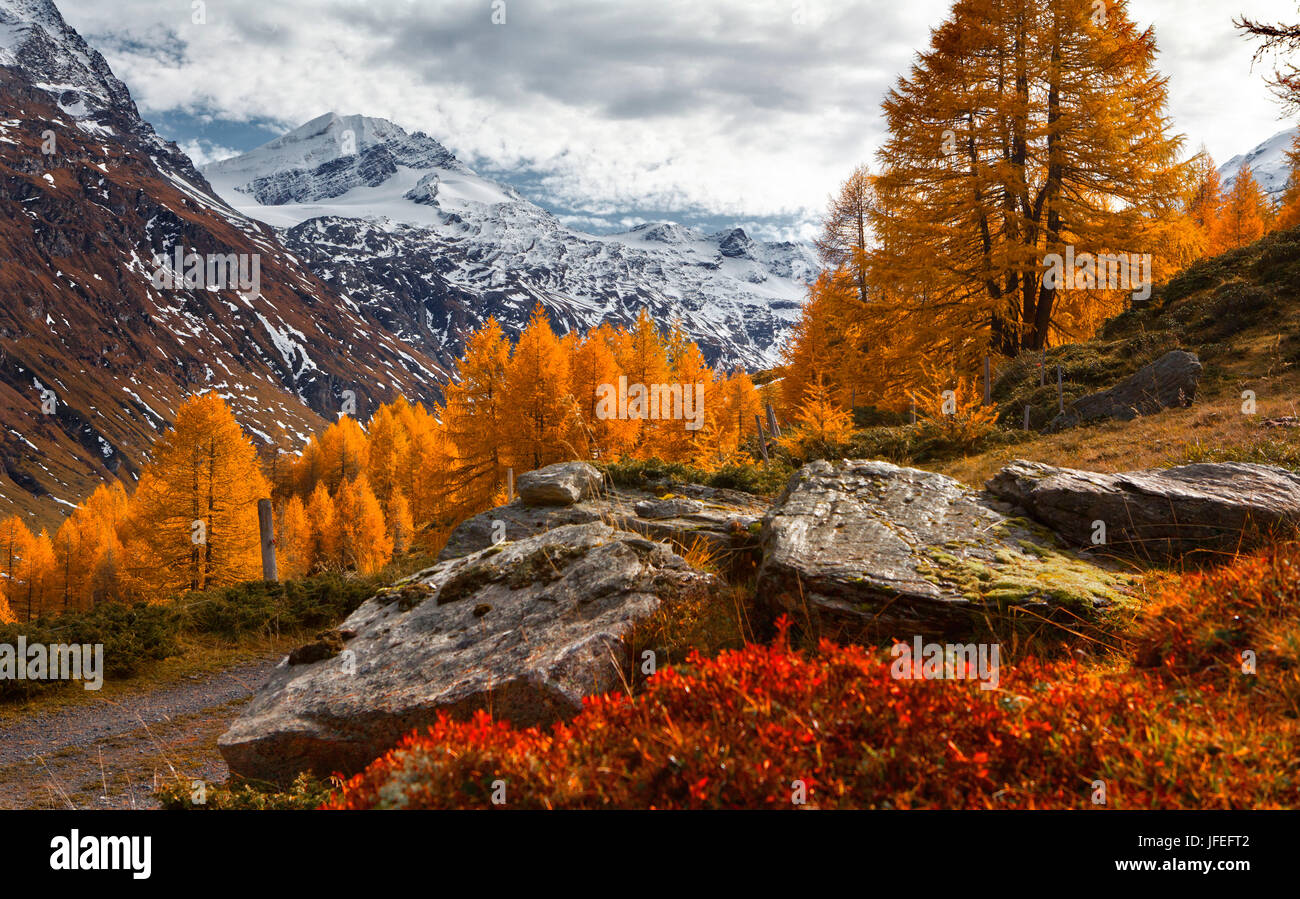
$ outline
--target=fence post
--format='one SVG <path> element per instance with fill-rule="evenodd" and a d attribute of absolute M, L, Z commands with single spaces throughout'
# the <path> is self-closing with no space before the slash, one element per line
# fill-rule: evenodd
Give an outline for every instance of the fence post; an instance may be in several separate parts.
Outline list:
<path fill-rule="evenodd" d="M 773 439 L 780 438 L 781 433 L 772 404 L 768 403 L 766 407 L 769 430 Z"/>
<path fill-rule="evenodd" d="M 270 499 L 259 499 L 257 504 L 261 547 L 263 575 L 263 581 L 274 582 L 278 581 L 278 574 L 275 547 L 272 503 Z"/>
<path fill-rule="evenodd" d="M 507 469 L 507 503 L 513 502 L 514 496 L 514 480 L 513 467 Z"/>
<path fill-rule="evenodd" d="M 1024 411 L 1024 423 L 1023 428 L 1026 432 L 1030 430 L 1030 411 L 1031 407 L 1027 405 Z"/>
<path fill-rule="evenodd" d="M 769 461 L 769 457 L 761 419 L 759 415 L 755 412 L 755 417 L 758 439 L 758 443 L 761 454 L 765 462 Z"/>
<path fill-rule="evenodd" d="M 1057 367 L 1058 395 L 1058 400 L 1059 412 L 1063 414 L 1064 412 L 1063 387 L 1063 381 L 1062 368 L 1059 363 Z"/>

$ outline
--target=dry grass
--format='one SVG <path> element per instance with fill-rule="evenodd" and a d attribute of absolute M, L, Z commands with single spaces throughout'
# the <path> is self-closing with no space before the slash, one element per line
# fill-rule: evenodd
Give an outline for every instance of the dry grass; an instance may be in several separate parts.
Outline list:
<path fill-rule="evenodd" d="M 1296 414 L 1294 400 L 1300 393 L 1278 390 L 1267 392 L 1257 389 L 1257 408 L 1255 416 L 1242 414 L 1240 393 L 1201 401 L 1188 408 L 1173 409 L 1127 422 L 1109 422 L 1042 436 L 1025 443 L 1004 447 L 933 465 L 934 469 L 977 487 L 1014 458 L 1027 458 L 1053 465 L 1106 472 L 1116 472 L 1173 465 L 1200 457 L 1207 447 L 1224 456 L 1240 455 L 1245 457 L 1261 447 L 1268 449 L 1258 461 L 1268 461 L 1267 455 L 1290 448 L 1300 457 L 1300 430 L 1264 428 L 1263 419 Z"/>

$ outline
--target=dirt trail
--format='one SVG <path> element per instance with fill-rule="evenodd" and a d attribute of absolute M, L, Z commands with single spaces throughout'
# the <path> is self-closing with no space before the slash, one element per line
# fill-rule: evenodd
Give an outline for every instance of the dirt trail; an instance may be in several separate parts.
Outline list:
<path fill-rule="evenodd" d="M 157 808 L 152 792 L 157 784 L 179 779 L 215 783 L 226 780 L 228 771 L 217 750 L 215 741 L 284 654 L 277 653 L 212 674 L 192 675 L 179 681 L 110 700 L 93 700 L 0 722 L 0 808 Z"/>

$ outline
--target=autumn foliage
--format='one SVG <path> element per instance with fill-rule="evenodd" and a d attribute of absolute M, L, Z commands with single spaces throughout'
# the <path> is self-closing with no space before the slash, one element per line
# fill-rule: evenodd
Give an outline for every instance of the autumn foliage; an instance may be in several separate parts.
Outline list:
<path fill-rule="evenodd" d="M 16 515 L 0 522 L 0 622 L 92 607 L 106 600 L 160 600 L 262 577 L 256 504 L 263 497 L 274 497 L 279 575 L 291 579 L 325 571 L 380 572 L 398 552 L 434 552 L 453 527 L 467 517 L 504 500 L 507 476 L 568 459 L 657 458 L 709 468 L 749 460 L 743 446 L 756 430 L 759 396 L 749 375 L 714 373 L 678 325 L 662 330 L 644 312 L 626 329 L 604 324 L 584 334 L 555 335 L 540 304 L 513 345 L 493 319 L 469 337 L 457 379 L 446 388 L 446 403 L 429 410 L 401 399 L 378 407 L 365 426 L 344 414 L 287 461 L 277 447 L 262 460 L 218 393 L 190 397 L 178 410 L 174 427 L 160 437 L 132 495 L 118 482 L 101 486 L 53 533 L 33 533 Z M 632 383 L 702 385 L 705 400 L 701 428 L 687 429 L 684 421 L 601 417 L 596 399 L 600 386 L 617 384 L 622 376 Z"/>
<path fill-rule="evenodd" d="M 839 407 L 906 413 L 916 392 L 940 392 L 980 378 L 987 357 L 995 378 L 1002 363 L 1022 352 L 1088 340 L 1104 322 L 1132 305 L 1138 276 L 1119 284 L 1047 278 L 1052 258 L 1147 257 L 1152 285 L 1160 284 L 1198 259 L 1247 245 L 1275 228 L 1300 224 L 1300 187 L 1294 175 L 1277 211 L 1247 166 L 1225 188 L 1213 160 L 1203 151 L 1188 158 L 1167 114 L 1167 79 L 1158 71 L 1155 32 L 1135 25 L 1124 2 L 1096 4 L 1086 0 L 959 0 L 882 104 L 888 134 L 873 173 L 859 165 L 830 199 L 817 245 L 828 270 L 815 282 L 786 351 L 780 391 L 785 418 L 800 414 L 810 384 L 821 382 Z"/>
<path fill-rule="evenodd" d="M 590 699 L 576 719 L 548 728 L 517 729 L 480 713 L 467 722 L 444 718 L 410 737 L 344 785 L 327 808 L 416 808 L 491 807 L 492 782 L 506 780 L 509 808 L 653 807 L 658 808 L 795 808 L 800 785 L 809 806 L 825 808 L 1094 808 L 1095 781 L 1105 782 L 1107 808 L 1294 807 L 1300 800 L 1294 747 L 1300 728 L 1296 718 L 1300 552 L 1290 546 L 1212 573 L 1190 575 L 1170 585 L 1139 627 L 1132 657 L 1101 662 L 1024 660 L 1002 667 L 997 690 L 984 690 L 973 680 L 894 680 L 887 652 L 824 642 L 814 652 L 792 650 L 784 638 L 707 658 L 697 654 L 680 670 L 660 670 L 634 698 L 619 693 Z M 1260 647 L 1258 674 L 1243 674 L 1240 651 L 1247 645 Z"/>

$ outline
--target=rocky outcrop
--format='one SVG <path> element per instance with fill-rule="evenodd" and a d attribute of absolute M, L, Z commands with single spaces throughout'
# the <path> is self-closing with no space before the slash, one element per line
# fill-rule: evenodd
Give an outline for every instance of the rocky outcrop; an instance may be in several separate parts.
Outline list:
<path fill-rule="evenodd" d="M 1165 559 L 1196 551 L 1232 552 L 1259 542 L 1262 538 L 1292 532 L 1300 520 L 1300 475 L 1275 467 L 1243 463 L 1198 463 L 1167 469 L 1107 474 L 1054 467 L 1019 459 L 998 472 L 986 485 L 992 494 L 1023 509 L 1030 517 L 1049 527 L 1075 545 L 1103 547 L 1144 558 Z"/>
<path fill-rule="evenodd" d="M 603 480 L 601 472 L 591 465 L 583 462 L 569 462 L 551 465 L 520 475 L 517 485 L 520 499 L 525 505 L 570 505 L 597 492 Z"/>
<path fill-rule="evenodd" d="M 1028 521 L 1009 517 L 975 491 L 946 476 L 873 460 L 814 461 L 795 474 L 764 520 L 758 595 L 774 612 L 788 612 L 799 624 L 810 620 L 822 634 L 865 643 L 913 634 L 969 634 L 1020 621 L 1037 625 L 1059 614 L 1076 621 L 1126 601 L 1125 579 L 1058 548 L 1052 535 Z"/>
<path fill-rule="evenodd" d="M 682 601 L 707 600 L 720 584 L 713 576 L 694 569 L 665 545 L 598 523 L 564 527 L 440 564 L 368 600 L 339 627 L 280 664 L 237 721 L 219 740 L 219 749 L 233 773 L 282 783 L 304 769 L 323 774 L 358 771 L 413 729 L 433 723 L 439 711 L 462 717 L 482 708 L 517 725 L 545 724 L 577 713 L 583 697 L 620 689 L 637 654 L 638 627 L 662 609 Z"/>
<path fill-rule="evenodd" d="M 598 470 L 584 463 L 562 463 L 519 477 L 520 497 L 509 504 L 482 513 L 463 522 L 452 533 L 439 557 L 443 560 L 459 557 L 505 541 L 521 540 L 557 527 L 601 521 L 658 540 L 670 541 L 682 551 L 688 551 L 699 542 L 717 556 L 725 558 L 757 550 L 757 526 L 766 511 L 766 504 L 749 493 L 691 484 L 662 484 L 656 491 L 608 486 L 585 492 L 583 498 L 561 506 L 528 502 L 553 495 L 550 489 L 538 495 L 527 484 L 567 482 L 571 476 L 552 471 L 578 465 L 599 476 Z M 559 490 L 555 495 L 572 496 L 572 491 Z"/>
<path fill-rule="evenodd" d="M 1108 419 L 1129 420 L 1170 408 L 1190 405 L 1195 396 L 1202 365 L 1195 354 L 1175 349 L 1144 367 L 1120 384 L 1107 390 L 1075 400 L 1068 408 L 1049 423 L 1046 431 L 1055 432 L 1089 422 Z"/>

